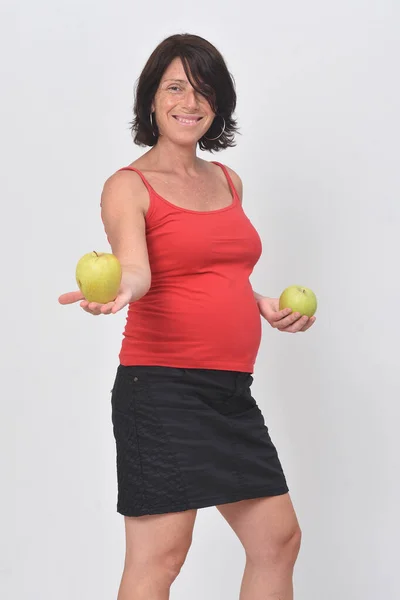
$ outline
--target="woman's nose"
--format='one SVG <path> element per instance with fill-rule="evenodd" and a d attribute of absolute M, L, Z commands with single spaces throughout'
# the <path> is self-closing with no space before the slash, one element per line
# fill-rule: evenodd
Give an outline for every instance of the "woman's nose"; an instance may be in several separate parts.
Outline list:
<path fill-rule="evenodd" d="M 196 91 L 192 89 L 187 91 L 185 97 L 184 101 L 184 105 L 188 108 L 192 109 L 197 108 L 199 103 L 198 100 L 198 95 Z"/>

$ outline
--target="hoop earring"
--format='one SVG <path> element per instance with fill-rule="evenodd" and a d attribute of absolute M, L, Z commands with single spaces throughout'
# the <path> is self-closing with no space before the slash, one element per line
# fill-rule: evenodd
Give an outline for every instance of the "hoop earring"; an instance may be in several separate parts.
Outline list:
<path fill-rule="evenodd" d="M 225 120 L 223 116 L 220 117 L 223 119 L 223 127 L 221 132 L 217 137 L 213 138 L 209 138 L 205 136 L 203 137 L 206 139 L 210 141 L 212 141 L 220 138 L 224 132 L 225 130 L 226 124 Z"/>
<path fill-rule="evenodd" d="M 151 111 L 150 116 L 150 120 L 152 131 L 153 136 L 156 137 L 156 133 L 154 131 L 153 114 Z"/>

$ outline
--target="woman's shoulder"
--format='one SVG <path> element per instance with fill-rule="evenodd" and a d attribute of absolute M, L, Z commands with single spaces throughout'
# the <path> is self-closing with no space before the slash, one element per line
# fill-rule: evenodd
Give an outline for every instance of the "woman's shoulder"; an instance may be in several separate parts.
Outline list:
<path fill-rule="evenodd" d="M 148 199 L 148 194 L 141 175 L 133 169 L 140 169 L 136 164 L 138 161 L 125 166 L 111 174 L 104 183 L 103 187 L 102 196 L 105 197 L 109 196 L 123 198 L 127 200 L 133 201 L 142 207 L 145 213 L 148 209 L 149 202 Z"/>
<path fill-rule="evenodd" d="M 224 166 L 231 179 L 234 186 L 240 198 L 242 200 L 243 185 L 242 181 L 240 177 L 237 172 L 230 167 L 224 163 L 217 161 L 210 161 L 213 162 L 218 162 Z"/>

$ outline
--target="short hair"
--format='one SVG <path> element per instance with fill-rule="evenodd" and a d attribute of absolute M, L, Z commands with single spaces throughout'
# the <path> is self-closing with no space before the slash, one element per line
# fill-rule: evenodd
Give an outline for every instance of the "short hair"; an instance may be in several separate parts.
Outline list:
<path fill-rule="evenodd" d="M 158 142 L 159 133 L 155 123 L 153 128 L 150 120 L 151 106 L 162 77 L 166 69 L 175 58 L 179 57 L 182 61 L 186 75 L 191 84 L 196 91 L 206 97 L 217 117 L 222 117 L 225 121 L 225 130 L 217 140 L 209 140 L 204 137 L 215 138 L 221 132 L 223 125 L 222 119 L 215 118 L 212 124 L 204 136 L 198 141 L 200 149 L 212 152 L 235 146 L 235 135 L 238 131 L 237 122 L 233 117 L 236 106 L 236 95 L 234 78 L 229 72 L 223 56 L 212 44 L 200 36 L 189 34 L 175 34 L 163 40 L 154 50 L 147 61 L 136 83 L 136 89 L 134 107 L 134 118 L 130 125 L 135 144 L 142 146 L 153 146 Z"/>

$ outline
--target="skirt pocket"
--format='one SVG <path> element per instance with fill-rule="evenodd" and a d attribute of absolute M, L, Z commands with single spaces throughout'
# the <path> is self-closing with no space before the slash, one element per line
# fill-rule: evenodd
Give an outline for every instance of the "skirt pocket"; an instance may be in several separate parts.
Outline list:
<path fill-rule="evenodd" d="M 130 441 L 136 434 L 135 396 L 139 391 L 133 380 L 128 374 L 128 372 L 119 368 L 117 372 L 111 393 L 111 414 L 114 436 L 118 444 L 116 445 L 130 443 Z"/>
<path fill-rule="evenodd" d="M 249 374 L 243 373 L 220 372 L 200 370 L 196 373 L 189 371 L 187 380 L 203 403 L 207 405 L 221 415 L 228 416 L 238 416 L 258 408 L 256 401 L 252 396 L 250 387 L 253 381 L 253 377 Z"/>
<path fill-rule="evenodd" d="M 225 399 L 223 398 L 206 397 L 202 398 L 205 403 L 222 415 L 236 417 L 245 414 L 258 408 L 257 404 L 250 392 L 243 392 L 239 395 L 235 394 Z"/>

